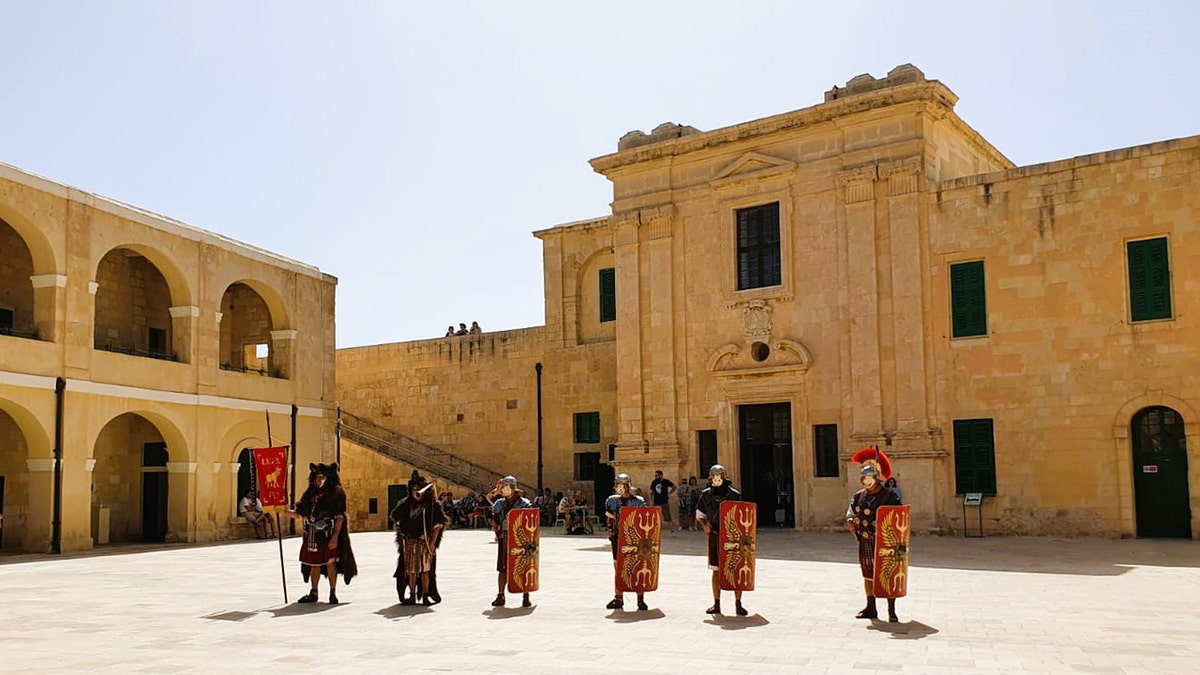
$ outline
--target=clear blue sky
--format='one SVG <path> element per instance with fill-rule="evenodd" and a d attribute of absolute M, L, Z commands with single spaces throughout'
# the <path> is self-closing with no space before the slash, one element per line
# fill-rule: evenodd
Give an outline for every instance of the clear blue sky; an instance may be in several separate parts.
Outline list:
<path fill-rule="evenodd" d="M 909 61 L 959 94 L 958 113 L 1017 164 L 1028 164 L 1200 133 L 1200 2 L 754 2 L 596 2 L 206 1 L 4 2 L 0 46 L 0 161 L 315 265 L 338 277 L 337 331 L 341 347 L 441 336 L 450 322 L 478 320 L 487 331 L 543 324 L 541 247 L 530 231 L 609 213 L 610 185 L 588 167 L 587 159 L 613 152 L 622 133 L 671 121 L 712 129 L 820 103 L 824 91 L 864 71 L 879 76 Z"/>

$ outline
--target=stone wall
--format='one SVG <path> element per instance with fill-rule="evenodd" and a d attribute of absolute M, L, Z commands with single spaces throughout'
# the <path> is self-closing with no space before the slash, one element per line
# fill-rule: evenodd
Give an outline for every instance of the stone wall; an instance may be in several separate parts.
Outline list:
<path fill-rule="evenodd" d="M 0 309 L 7 309 L 13 312 L 13 330 L 20 333 L 32 333 L 34 329 L 33 301 L 34 295 L 30 278 L 33 274 L 33 266 L 31 257 L 21 242 L 18 234 L 4 221 L 0 219 L 0 251 L 12 252 L 0 257 Z"/>
<path fill-rule="evenodd" d="M 388 517 L 395 504 L 389 504 L 388 491 L 389 485 L 406 485 L 414 467 L 343 439 L 341 446 L 341 457 L 340 472 L 348 503 L 348 513 L 353 531 L 382 531 L 388 529 Z M 448 491 L 456 498 L 463 498 L 470 490 L 424 471 L 420 471 L 421 475 L 434 484 L 436 495 Z M 377 499 L 377 513 L 369 513 L 369 503 L 372 498 Z"/>

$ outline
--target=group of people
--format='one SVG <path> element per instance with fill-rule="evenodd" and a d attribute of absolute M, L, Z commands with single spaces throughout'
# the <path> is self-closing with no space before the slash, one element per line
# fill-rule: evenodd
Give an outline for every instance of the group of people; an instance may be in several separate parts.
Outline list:
<path fill-rule="evenodd" d="M 465 335 L 482 333 L 482 330 L 477 321 L 473 321 L 470 327 L 468 328 L 465 323 L 460 322 L 457 330 L 452 324 L 448 326 L 447 331 L 444 337 L 462 336 Z"/>
<path fill-rule="evenodd" d="M 317 602 L 320 576 L 328 578 L 330 604 L 337 604 L 336 581 L 340 574 L 347 584 L 357 573 L 346 516 L 346 496 L 340 484 L 337 464 L 310 464 L 309 485 L 294 509 L 283 513 L 304 523 L 304 534 L 300 557 L 303 577 L 310 582 L 311 590 L 299 603 Z M 433 485 L 415 472 L 408 485 L 409 494 L 390 511 L 395 524 L 398 559 L 395 574 L 401 604 L 436 604 L 442 600 L 436 584 L 437 552 L 449 521 L 440 501 L 434 497 Z M 856 452 L 852 461 L 861 464 L 860 489 L 852 497 L 846 513 L 847 528 L 856 538 L 867 603 L 855 618 L 876 619 L 876 523 L 882 507 L 901 505 L 899 493 L 892 478 L 889 459 L 875 447 Z M 707 485 L 695 498 L 695 522 L 707 535 L 707 561 L 711 574 L 713 604 L 705 611 L 710 615 L 722 614 L 720 570 L 722 503 L 743 501 L 741 493 L 734 487 L 722 465 L 712 465 Z M 516 477 L 507 476 L 498 481 L 496 489 L 483 498 L 490 503 L 491 521 L 497 536 L 497 595 L 491 606 L 505 607 L 510 545 L 506 522 L 514 509 L 533 509 L 535 504 L 521 494 Z M 626 586 L 621 577 L 618 525 L 624 508 L 646 506 L 627 473 L 615 477 L 614 492 L 604 503 L 606 527 L 614 563 L 614 596 L 605 607 L 623 610 Z M 651 494 L 670 496 L 676 489 L 656 471 Z M 742 603 L 742 590 L 734 590 L 735 614 L 745 617 L 748 613 Z M 898 622 L 894 594 L 887 597 L 889 622 Z M 644 591 L 636 591 L 637 610 L 648 610 Z M 663 523 L 670 522 L 668 501 L 661 510 Z M 521 606 L 532 606 L 529 592 L 522 592 Z M 656 566 L 654 588 L 658 586 Z"/>

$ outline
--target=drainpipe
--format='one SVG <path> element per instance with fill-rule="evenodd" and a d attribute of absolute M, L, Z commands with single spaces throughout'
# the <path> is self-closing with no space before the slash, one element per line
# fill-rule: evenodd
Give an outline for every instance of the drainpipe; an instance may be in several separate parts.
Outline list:
<path fill-rule="evenodd" d="M 543 366 L 541 362 L 535 363 L 536 379 L 536 397 L 537 419 L 537 487 L 539 497 L 543 491 L 543 436 L 542 393 L 542 374 Z"/>
<path fill-rule="evenodd" d="M 53 454 L 54 458 L 54 466 L 52 504 L 52 530 L 51 553 L 60 554 L 61 550 L 62 526 L 61 522 L 62 508 L 62 462 L 63 454 L 62 443 L 64 416 L 64 404 L 66 380 L 62 377 L 57 377 L 55 387 L 55 430 Z"/>

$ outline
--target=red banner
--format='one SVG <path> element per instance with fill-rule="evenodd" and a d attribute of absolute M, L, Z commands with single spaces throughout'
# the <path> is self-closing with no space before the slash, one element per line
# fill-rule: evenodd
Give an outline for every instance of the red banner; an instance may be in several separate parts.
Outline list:
<path fill-rule="evenodd" d="M 287 451 L 287 446 L 253 449 L 252 454 L 255 465 L 257 495 L 262 503 L 265 512 L 274 512 L 279 511 L 287 507 L 287 478 L 288 474 Z"/>

